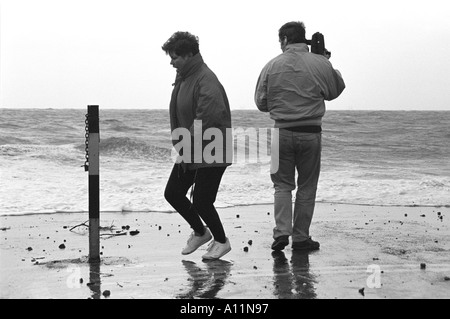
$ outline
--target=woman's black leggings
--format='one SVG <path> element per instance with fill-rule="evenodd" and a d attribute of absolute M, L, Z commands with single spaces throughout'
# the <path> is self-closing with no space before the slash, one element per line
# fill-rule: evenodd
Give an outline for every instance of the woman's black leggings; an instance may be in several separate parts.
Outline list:
<path fill-rule="evenodd" d="M 214 206 L 221 179 L 227 167 L 212 167 L 200 168 L 196 170 L 188 170 L 184 171 L 180 164 L 175 164 L 167 183 L 164 195 L 166 199 L 171 205 L 189 224 L 194 231 L 202 235 L 204 234 L 204 226 L 202 220 L 206 223 L 214 237 L 215 240 L 221 243 L 225 243 L 226 239 L 225 232 L 219 216 Z M 187 193 L 192 185 L 194 185 L 192 203 L 186 196 Z"/>

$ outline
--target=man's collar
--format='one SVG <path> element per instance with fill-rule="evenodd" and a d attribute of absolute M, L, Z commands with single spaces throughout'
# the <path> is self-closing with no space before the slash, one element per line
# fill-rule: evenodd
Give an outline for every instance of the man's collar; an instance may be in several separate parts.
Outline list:
<path fill-rule="evenodd" d="M 289 50 L 292 50 L 305 52 L 309 52 L 309 48 L 307 44 L 303 43 L 296 43 L 294 44 L 288 44 L 286 47 L 285 52 Z"/>

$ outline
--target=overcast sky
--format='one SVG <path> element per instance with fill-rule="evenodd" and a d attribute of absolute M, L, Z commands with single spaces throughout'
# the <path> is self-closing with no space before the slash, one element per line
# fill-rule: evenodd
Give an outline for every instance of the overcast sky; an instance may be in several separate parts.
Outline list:
<path fill-rule="evenodd" d="M 281 53 L 277 35 L 278 29 L 286 22 L 299 20 L 305 22 L 308 39 L 317 30 L 325 35 L 326 46 L 332 53 L 331 62 L 343 75 L 347 88 L 337 100 L 327 103 L 328 109 L 415 110 L 450 110 L 450 2 L 446 0 L 378 0 L 374 1 L 354 0 L 294 0 L 221 1 L 207 0 L 174 0 L 166 1 L 112 0 L 2 0 L 0 6 L 1 13 L 0 64 L 0 108 L 84 108 L 90 104 L 98 104 L 102 108 L 168 108 L 175 72 L 160 46 L 176 31 L 189 31 L 200 38 L 200 50 L 206 63 L 216 74 L 226 89 L 232 109 L 255 108 L 253 97 L 256 81 L 263 66 L 272 58 Z"/>

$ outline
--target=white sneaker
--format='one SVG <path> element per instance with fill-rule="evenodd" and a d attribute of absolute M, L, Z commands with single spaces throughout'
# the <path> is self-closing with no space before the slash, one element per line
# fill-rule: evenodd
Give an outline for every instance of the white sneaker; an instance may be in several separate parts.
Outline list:
<path fill-rule="evenodd" d="M 228 238 L 227 238 L 225 243 L 223 244 L 216 241 L 212 241 L 210 244 L 208 248 L 208 252 L 204 255 L 202 257 L 203 259 L 210 260 L 219 259 L 230 251 L 231 251 L 231 246 Z"/>
<path fill-rule="evenodd" d="M 196 237 L 195 232 L 192 232 L 187 242 L 187 246 L 182 250 L 182 255 L 187 255 L 192 253 L 200 247 L 208 242 L 212 239 L 212 235 L 210 231 L 206 226 L 205 228 L 205 234 L 202 236 L 197 236 Z"/>

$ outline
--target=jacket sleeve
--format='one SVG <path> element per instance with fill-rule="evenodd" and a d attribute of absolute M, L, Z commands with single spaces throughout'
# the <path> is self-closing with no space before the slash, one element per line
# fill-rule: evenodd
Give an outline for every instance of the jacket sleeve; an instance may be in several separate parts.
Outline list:
<path fill-rule="evenodd" d="M 194 126 L 199 124 L 200 119 L 202 122 L 202 132 L 209 128 L 216 128 L 231 127 L 231 117 L 229 111 L 229 102 L 225 91 L 218 79 L 214 76 L 206 76 L 201 78 L 197 84 L 194 95 L 195 105 L 194 123 L 190 129 L 192 135 L 194 132 Z"/>
<path fill-rule="evenodd" d="M 263 112 L 267 112 L 269 111 L 267 103 L 267 90 L 268 78 L 267 65 L 261 72 L 261 73 L 258 79 L 255 91 L 254 100 L 256 105 L 259 110 Z"/>
<path fill-rule="evenodd" d="M 346 86 L 345 85 L 344 81 L 339 71 L 333 69 L 332 74 L 332 82 L 330 86 L 330 89 L 329 94 L 325 99 L 328 101 L 330 101 L 337 98 L 344 90 Z"/>
<path fill-rule="evenodd" d="M 344 91 L 345 87 L 346 87 L 343 79 L 341 73 L 337 70 L 336 70 L 330 65 L 330 70 L 326 78 L 326 83 L 324 86 L 325 89 L 323 91 L 325 100 L 330 101 L 335 99 Z"/>

